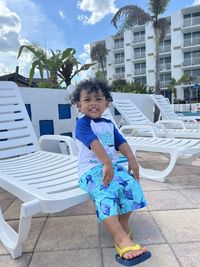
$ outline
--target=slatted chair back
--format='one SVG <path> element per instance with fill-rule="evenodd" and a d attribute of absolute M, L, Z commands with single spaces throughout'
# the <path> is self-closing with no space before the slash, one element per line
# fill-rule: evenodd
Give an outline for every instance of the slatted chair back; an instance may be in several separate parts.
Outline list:
<path fill-rule="evenodd" d="M 156 94 L 152 95 L 151 96 L 151 97 L 156 105 L 157 105 L 161 113 L 161 116 L 163 120 L 169 120 L 167 119 L 176 120 L 180 120 L 180 119 L 173 109 L 169 101 L 164 96 L 160 95 L 154 95 Z"/>
<path fill-rule="evenodd" d="M 151 124 L 151 122 L 140 110 L 133 102 L 132 100 L 124 99 L 120 99 L 114 98 L 112 103 L 113 105 L 118 111 L 122 116 L 125 121 L 126 124 L 134 125 L 137 124 L 142 124 L 146 125 Z"/>
<path fill-rule="evenodd" d="M 40 146 L 30 120 L 21 96 L 15 83 L 6 81 L 0 81 L 0 159 L 18 156 L 33 152 L 40 150 Z"/>

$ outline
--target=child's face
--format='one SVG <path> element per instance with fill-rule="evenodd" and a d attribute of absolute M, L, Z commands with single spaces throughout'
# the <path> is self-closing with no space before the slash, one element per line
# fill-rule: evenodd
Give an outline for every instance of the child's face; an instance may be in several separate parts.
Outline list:
<path fill-rule="evenodd" d="M 78 107 L 81 112 L 87 116 L 93 119 L 98 118 L 100 118 L 103 113 L 108 106 L 108 101 L 106 101 L 106 99 L 101 90 L 100 89 L 97 93 L 95 92 L 89 93 L 85 90 L 82 90 L 80 94 L 80 100 L 78 103 Z"/>

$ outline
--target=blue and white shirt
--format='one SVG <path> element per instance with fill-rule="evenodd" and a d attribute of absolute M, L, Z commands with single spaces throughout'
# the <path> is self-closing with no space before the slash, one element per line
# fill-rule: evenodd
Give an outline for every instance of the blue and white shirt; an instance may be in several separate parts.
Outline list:
<path fill-rule="evenodd" d="M 95 153 L 91 150 L 90 145 L 94 140 L 98 140 L 102 145 L 106 151 L 108 155 L 112 161 L 112 163 L 116 163 L 118 158 L 117 151 L 120 145 L 126 141 L 122 135 L 120 134 L 111 121 L 103 118 L 92 119 L 86 116 L 79 118 L 76 125 L 75 134 L 77 141 L 79 154 L 78 161 L 78 170 L 79 176 L 83 175 L 87 171 L 100 164 L 102 164 L 100 160 L 96 157 Z"/>

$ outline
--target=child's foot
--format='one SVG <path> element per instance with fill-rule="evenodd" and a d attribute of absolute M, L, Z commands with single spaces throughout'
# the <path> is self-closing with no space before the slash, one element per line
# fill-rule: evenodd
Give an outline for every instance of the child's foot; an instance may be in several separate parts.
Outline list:
<path fill-rule="evenodd" d="M 117 245 L 116 244 L 116 248 L 120 256 L 121 257 L 128 260 L 135 258 L 149 251 L 148 250 L 146 247 L 142 247 L 134 242 L 128 238 L 125 240 L 124 240 Z M 126 249 L 127 247 L 128 249 L 128 250 Z M 130 247 L 130 251 L 129 249 Z"/>

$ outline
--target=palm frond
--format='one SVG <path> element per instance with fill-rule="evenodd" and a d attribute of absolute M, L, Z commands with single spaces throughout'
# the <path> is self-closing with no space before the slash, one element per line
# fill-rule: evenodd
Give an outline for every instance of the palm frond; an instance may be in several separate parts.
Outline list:
<path fill-rule="evenodd" d="M 139 7 L 135 5 L 128 5 L 119 9 L 113 17 L 111 21 L 114 27 L 119 28 L 117 24 L 121 25 L 120 26 L 120 31 L 123 32 L 124 30 L 133 28 L 135 25 L 140 24 L 144 24 L 147 22 L 151 21 L 151 16 L 142 9 Z"/>
<path fill-rule="evenodd" d="M 163 41 L 165 37 L 167 31 L 170 25 L 167 19 L 165 18 L 161 18 L 157 20 L 157 27 L 159 31 L 159 43 Z"/>
<path fill-rule="evenodd" d="M 164 13 L 170 0 L 149 0 L 149 9 L 153 16 L 157 18 L 158 16 L 159 15 Z"/>

